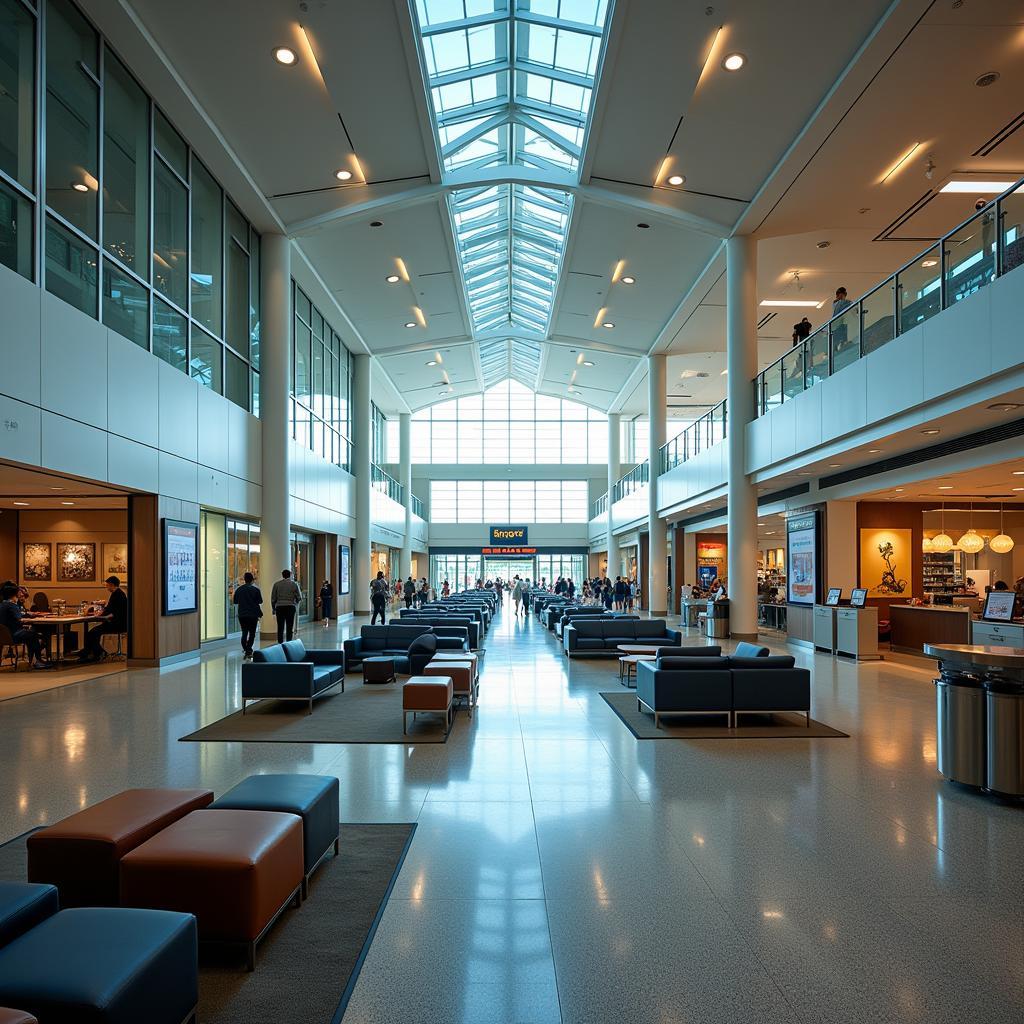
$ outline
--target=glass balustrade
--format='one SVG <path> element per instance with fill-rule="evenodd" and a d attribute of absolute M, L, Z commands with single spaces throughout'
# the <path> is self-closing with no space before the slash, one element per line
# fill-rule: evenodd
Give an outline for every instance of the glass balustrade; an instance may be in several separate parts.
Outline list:
<path fill-rule="evenodd" d="M 886 279 L 760 373 L 754 382 L 758 416 L 762 415 L 893 340 L 1024 263 L 1024 183 L 1023 179 Z M 686 441 L 665 448 L 664 464 L 668 469 L 690 456 Z"/>

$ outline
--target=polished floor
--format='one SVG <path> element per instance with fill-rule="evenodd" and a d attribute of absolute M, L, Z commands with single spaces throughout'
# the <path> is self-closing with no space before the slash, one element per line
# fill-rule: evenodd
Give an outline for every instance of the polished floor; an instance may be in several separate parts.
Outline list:
<path fill-rule="evenodd" d="M 237 708 L 240 652 L 227 646 L 179 668 L 125 673 L 0 703 L 0 838 L 9 838 L 131 785 L 200 785 L 221 791 L 252 772 L 290 770 L 338 775 L 345 821 L 417 821 L 418 829 L 348 1007 L 345 1024 L 591 1024 L 740 1022 L 1015 1022 L 1024 1020 L 1024 810 L 943 783 L 937 775 L 932 668 L 921 660 L 855 665 L 793 649 L 814 672 L 813 716 L 851 734 L 851 739 L 636 741 L 598 695 L 618 686 L 614 660 L 566 662 L 537 619 L 514 619 L 507 607 L 488 636 L 479 711 L 470 723 L 462 713 L 446 746 L 179 743 L 177 739 Z M 306 627 L 307 643 L 347 636 L 359 621 L 328 630 Z"/>

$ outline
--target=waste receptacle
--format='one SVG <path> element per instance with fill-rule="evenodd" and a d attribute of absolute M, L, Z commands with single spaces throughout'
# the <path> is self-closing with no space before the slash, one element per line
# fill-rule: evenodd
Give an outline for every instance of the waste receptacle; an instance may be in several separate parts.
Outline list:
<path fill-rule="evenodd" d="M 985 739 L 986 733 L 986 692 L 981 685 L 965 678 L 954 682 L 943 678 L 935 679 L 937 698 L 937 767 L 939 772 L 949 780 L 977 787 L 985 787 L 986 761 Z"/>
<path fill-rule="evenodd" d="M 730 633 L 729 622 L 729 600 L 724 600 L 707 602 L 707 608 L 705 626 L 705 637 L 716 639 L 728 638 Z"/>
<path fill-rule="evenodd" d="M 993 793 L 1009 796 L 1024 796 L 1024 688 L 1012 685 L 989 683 L 986 693 L 986 777 L 985 788 Z"/>

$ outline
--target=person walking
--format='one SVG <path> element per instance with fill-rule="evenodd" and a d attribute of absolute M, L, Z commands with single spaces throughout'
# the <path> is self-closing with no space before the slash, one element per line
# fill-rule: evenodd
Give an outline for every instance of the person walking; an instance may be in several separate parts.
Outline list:
<path fill-rule="evenodd" d="M 406 610 L 407 609 L 411 608 L 415 596 L 416 588 L 411 575 L 410 575 L 405 582 L 403 591 Z"/>
<path fill-rule="evenodd" d="M 615 609 L 619 611 L 623 610 L 625 605 L 626 585 L 625 581 L 617 575 L 614 586 L 614 599 Z"/>
<path fill-rule="evenodd" d="M 446 577 L 442 584 L 441 593 L 442 600 L 448 599 L 450 596 L 450 584 Z"/>
<path fill-rule="evenodd" d="M 239 624 L 241 628 L 241 644 L 243 651 L 243 660 L 251 660 L 260 619 L 262 615 L 262 607 L 263 598 L 260 590 L 254 585 L 254 575 L 247 571 L 244 575 L 244 583 L 235 589 L 232 600 L 236 607 Z"/>
<path fill-rule="evenodd" d="M 381 625 L 386 625 L 386 612 L 389 590 L 389 586 L 383 572 L 379 571 L 376 577 L 370 584 L 371 616 L 371 625 L 375 625 L 379 615 Z"/>
<path fill-rule="evenodd" d="M 792 344 L 794 348 L 809 337 L 813 326 L 805 315 L 793 328 L 792 339 Z"/>
<path fill-rule="evenodd" d="M 289 641 L 293 638 L 294 627 L 297 611 L 303 599 L 301 589 L 293 579 L 290 570 L 282 570 L 281 579 L 275 582 L 271 592 L 271 599 L 272 611 L 277 621 L 277 642 L 282 643 L 285 639 Z"/>
<path fill-rule="evenodd" d="M 520 611 L 520 605 L 523 604 L 523 598 L 524 598 L 522 581 L 517 579 L 512 595 L 515 608 L 515 614 L 517 618 Z"/>
<path fill-rule="evenodd" d="M 323 628 L 327 629 L 330 625 L 330 620 L 333 610 L 333 604 L 334 592 L 333 587 L 329 580 L 324 580 L 320 589 L 319 595 L 319 599 L 323 621 Z"/>

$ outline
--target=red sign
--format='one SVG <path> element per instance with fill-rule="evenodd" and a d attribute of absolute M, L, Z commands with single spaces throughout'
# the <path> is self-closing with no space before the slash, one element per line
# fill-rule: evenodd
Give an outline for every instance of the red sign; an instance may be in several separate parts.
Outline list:
<path fill-rule="evenodd" d="M 502 556 L 534 555 L 538 552 L 535 547 L 485 547 L 480 551 L 483 556 Z"/>

